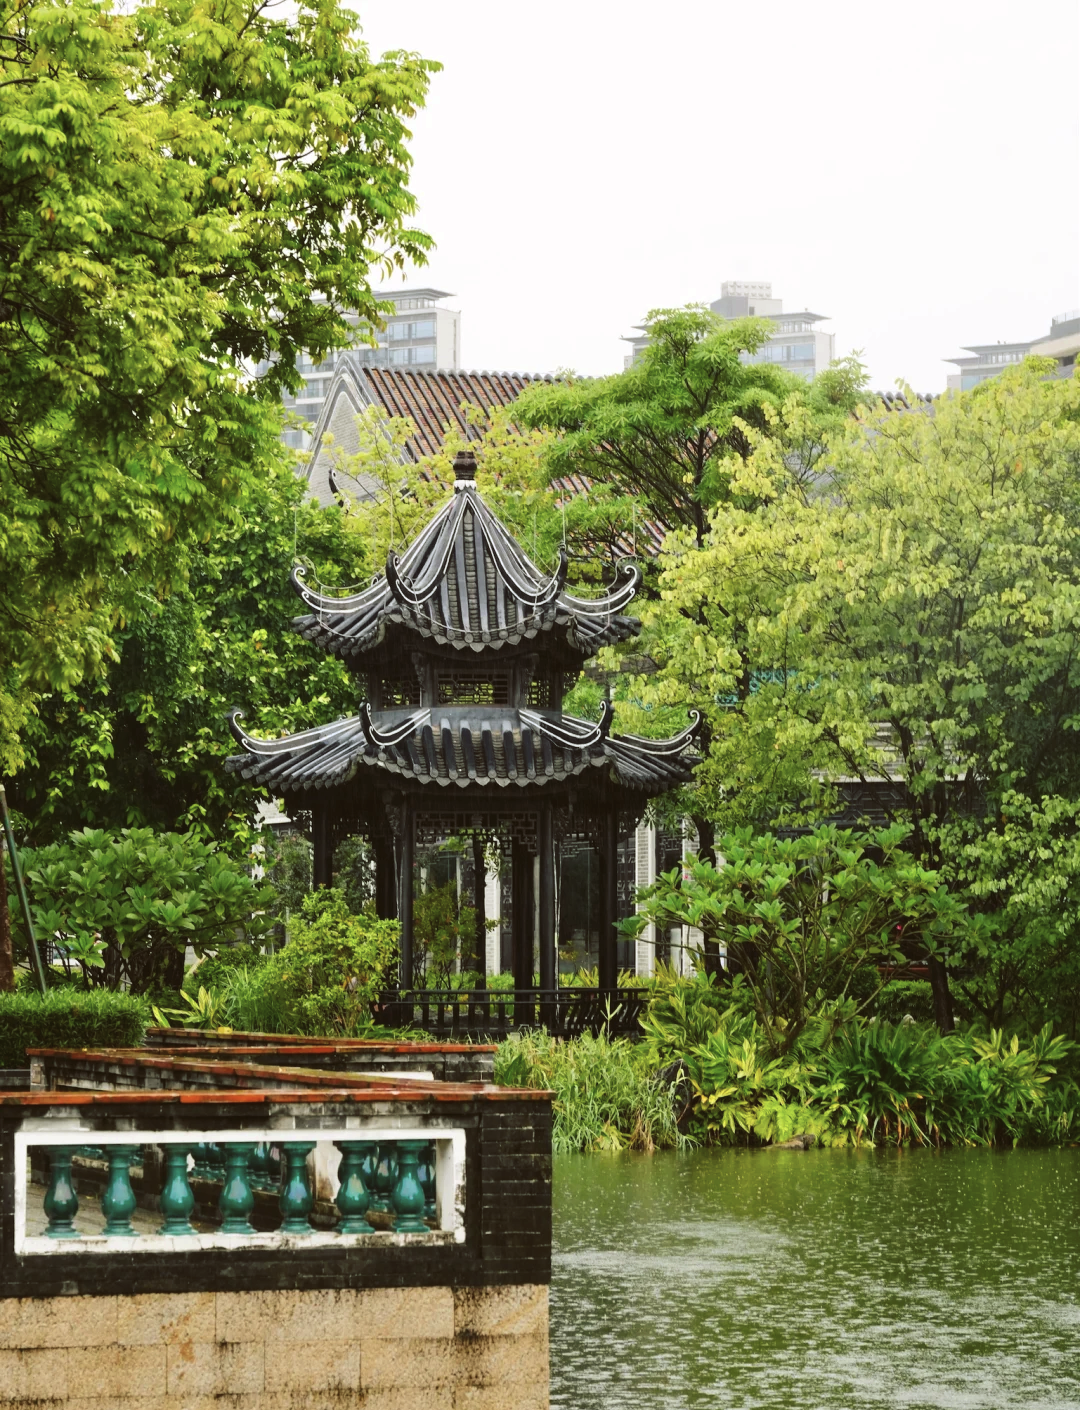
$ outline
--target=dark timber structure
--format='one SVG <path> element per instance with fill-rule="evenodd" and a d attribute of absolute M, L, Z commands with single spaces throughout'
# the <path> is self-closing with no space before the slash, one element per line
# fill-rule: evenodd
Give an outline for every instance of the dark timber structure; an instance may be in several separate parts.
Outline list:
<path fill-rule="evenodd" d="M 611 733 L 612 709 L 607 703 L 597 724 L 563 713 L 563 694 L 598 648 L 636 636 L 641 623 L 625 613 L 641 582 L 638 567 L 627 563 L 606 595 L 586 600 L 566 592 L 567 556 L 551 576 L 539 571 L 477 493 L 474 455 L 462 451 L 455 460 L 455 493 L 401 556 L 389 553 L 384 576 L 353 597 L 328 596 L 308 586 L 299 567 L 292 582 L 310 612 L 294 621 L 301 634 L 342 659 L 358 677 L 363 697 L 358 715 L 273 741 L 253 738 L 232 718 L 233 731 L 244 752 L 227 765 L 284 799 L 290 814 L 310 817 L 316 885 L 329 885 L 335 844 L 346 835 L 364 834 L 375 857 L 377 911 L 400 920 L 403 1000 L 413 988 L 413 909 L 417 847 L 469 834 L 481 844 L 496 844 L 510 867 L 515 997 L 530 998 L 562 1028 L 557 992 L 557 881 L 564 842 L 594 846 L 602 868 L 598 1002 L 612 998 L 617 985 L 616 904 L 618 838 L 634 828 L 649 799 L 689 780 L 693 759 L 686 753 L 698 724 L 664 741 Z M 483 864 L 475 868 L 479 941 L 483 932 Z M 518 1002 L 516 1024 L 527 1010 Z"/>

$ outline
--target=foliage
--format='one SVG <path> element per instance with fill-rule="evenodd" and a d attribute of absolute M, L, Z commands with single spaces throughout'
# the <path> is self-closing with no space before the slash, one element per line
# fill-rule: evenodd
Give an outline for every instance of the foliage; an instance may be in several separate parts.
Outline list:
<path fill-rule="evenodd" d="M 643 326 L 652 339 L 640 359 L 622 373 L 599 379 L 567 378 L 554 383 L 533 383 L 518 397 L 513 414 L 522 424 L 558 433 L 546 452 L 547 470 L 553 478 L 587 476 L 595 485 L 632 498 L 644 515 L 668 529 L 685 528 L 701 543 L 708 529 L 710 509 L 731 499 L 735 469 L 752 453 L 752 432 L 770 433 L 780 419 L 787 399 L 808 400 L 805 381 L 768 363 L 752 364 L 745 359 L 764 345 L 773 327 L 766 319 L 724 320 L 701 306 L 650 311 Z M 832 417 L 856 404 L 863 372 L 853 360 L 822 382 L 814 407 Z"/>
<path fill-rule="evenodd" d="M 223 771 L 223 759 L 237 750 L 228 725 L 228 711 L 242 706 L 254 731 L 271 734 L 308 727 L 355 709 L 355 686 L 345 666 L 304 642 L 290 626 L 299 604 L 287 577 L 295 556 L 302 557 L 325 582 L 352 583 L 367 570 L 366 546 L 346 529 L 340 509 L 322 509 L 305 499 L 305 484 L 284 464 L 263 480 L 245 486 L 236 499 L 241 516 L 188 555 L 188 581 L 170 594 L 144 600 L 142 616 L 113 634 L 117 658 L 105 679 L 44 697 L 24 734 L 28 765 L 17 777 L 11 794 L 31 821 L 33 842 L 53 841 L 75 826 L 153 826 L 160 830 L 193 828 L 228 845 L 236 856 L 245 856 L 253 840 L 250 820 L 263 790 Z"/>
<path fill-rule="evenodd" d="M 476 945 L 476 909 L 461 903 L 456 882 L 450 879 L 446 884 L 418 891 L 414 900 L 414 986 L 419 987 L 448 987 L 455 967 L 461 959 L 474 953 Z"/>
<path fill-rule="evenodd" d="M 495 1062 L 495 1080 L 502 1085 L 546 1089 L 553 1091 L 553 1149 L 557 1152 L 637 1149 L 650 1151 L 658 1147 L 681 1147 L 687 1143 L 675 1124 L 671 1085 L 651 1070 L 647 1049 L 626 1039 L 585 1036 L 563 1043 L 540 1030 L 509 1038 L 499 1045 Z"/>
<path fill-rule="evenodd" d="M 0 21 L 0 351 L 5 372 L 0 409 L 0 559 L 8 608 L 0 628 L 0 738 L 5 769 L 21 762 L 20 732 L 37 690 L 70 691 L 114 654 L 112 631 L 185 577 L 188 550 L 234 514 L 243 488 L 281 457 L 279 390 L 299 386 L 296 355 L 344 346 L 355 336 L 344 309 L 374 323 L 387 308 L 372 290 L 371 273 L 423 263 L 431 240 L 406 223 L 413 212 L 406 122 L 424 102 L 433 64 L 400 52 L 374 62 L 356 35 L 356 17 L 332 0 L 302 0 L 283 15 L 236 0 L 147 0 L 116 10 L 105 0 L 5 4 Z"/>
<path fill-rule="evenodd" d="M 25 1067 L 27 1048 L 98 1048 L 137 1047 L 142 1044 L 149 1015 L 146 1003 L 130 994 L 63 986 L 49 990 L 45 995 L 27 991 L 0 995 L 0 1067 Z"/>
<path fill-rule="evenodd" d="M 260 912 L 270 899 L 267 889 L 215 847 L 190 834 L 155 833 L 150 829 L 126 829 L 116 834 L 86 829 L 72 833 L 67 841 L 26 852 L 24 862 L 34 922 L 39 937 L 53 937 L 70 974 L 77 967 L 85 983 L 116 988 L 126 984 L 136 995 L 164 987 L 178 988 L 188 945 L 200 954 L 243 936 L 253 943 L 272 921 Z"/>
<path fill-rule="evenodd" d="M 341 891 L 325 889 L 309 894 L 291 923 L 289 943 L 255 970 L 255 985 L 263 990 L 268 1003 L 277 1005 L 285 1024 L 269 1031 L 285 1031 L 321 1035 L 353 1036 L 371 1024 L 371 1005 L 378 998 L 398 963 L 398 922 L 374 919 L 371 915 L 353 915 Z"/>
<path fill-rule="evenodd" d="M 1048 1013 L 1074 1033 L 1080 1020 L 1078 841 L 1080 676 L 1076 629 L 1080 588 L 1080 379 L 1048 379 L 1049 363 L 1034 358 L 967 393 L 944 396 L 927 412 L 866 411 L 834 426 L 812 476 L 774 438 L 753 433 L 754 449 L 733 475 L 731 500 L 715 504 L 704 540 L 690 533 L 670 538 L 650 632 L 660 672 L 634 683 L 641 702 L 652 709 L 692 700 L 709 716 L 709 757 L 699 773 L 701 804 L 719 823 L 811 823 L 835 811 L 839 780 L 882 780 L 893 787 L 892 816 L 911 825 L 910 848 L 921 865 L 936 870 L 979 920 L 949 958 L 972 975 L 964 984 L 966 1003 L 998 1026 L 1009 1016 L 1036 1029 Z M 794 425 L 805 413 L 794 403 L 786 414 Z"/>
<path fill-rule="evenodd" d="M 643 1023 L 649 1052 L 657 1063 L 677 1053 L 695 1094 L 688 1129 L 695 1138 L 722 1143 L 779 1143 L 798 1135 L 814 1137 L 823 1144 L 1008 1144 L 1065 1140 L 1079 1131 L 1080 1091 L 1070 1074 L 1060 1071 L 1077 1048 L 1047 1025 L 1026 1042 L 997 1030 L 970 1029 L 941 1036 L 932 1026 L 908 1021 L 895 1025 L 859 1015 L 852 1001 L 827 1002 L 811 1017 L 796 1043 L 779 1052 L 743 994 L 732 991 L 733 1002 L 719 1013 L 711 995 L 718 992 L 703 978 L 679 981 L 668 977 L 658 988 Z"/>
<path fill-rule="evenodd" d="M 738 971 L 752 996 L 757 1017 L 773 1050 L 786 1050 L 799 1036 L 824 992 L 844 1001 L 856 976 L 890 962 L 904 962 L 903 947 L 918 943 L 934 952 L 949 945 L 963 922 L 963 911 L 937 877 L 904 852 L 909 829 L 899 825 L 862 835 L 828 825 L 789 839 L 741 828 L 718 839 L 719 865 L 693 857 L 640 893 L 639 913 L 623 926 L 629 933 L 651 922 L 665 928 L 676 924 L 695 928 L 727 954 L 729 969 Z M 879 980 L 856 1007 L 868 1008 L 884 980 Z"/>

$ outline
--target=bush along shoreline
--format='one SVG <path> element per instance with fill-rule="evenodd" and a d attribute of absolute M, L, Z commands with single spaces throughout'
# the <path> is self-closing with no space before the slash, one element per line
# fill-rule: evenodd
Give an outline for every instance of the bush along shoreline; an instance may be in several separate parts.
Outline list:
<path fill-rule="evenodd" d="M 908 1020 L 897 1023 L 861 1016 L 854 1001 L 822 1001 L 790 1044 L 758 1022 L 751 995 L 738 979 L 722 986 L 704 972 L 683 979 L 667 972 L 653 982 L 641 1041 L 586 1037 L 560 1042 L 541 1032 L 512 1037 L 499 1046 L 495 1079 L 506 1084 L 549 1088 L 555 1092 L 553 1145 L 556 1152 L 675 1149 L 691 1146 L 979 1146 L 1052 1145 L 1080 1141 L 1079 1046 L 1046 1027 L 1027 1037 L 974 1026 L 943 1036 L 930 1024 Z"/>

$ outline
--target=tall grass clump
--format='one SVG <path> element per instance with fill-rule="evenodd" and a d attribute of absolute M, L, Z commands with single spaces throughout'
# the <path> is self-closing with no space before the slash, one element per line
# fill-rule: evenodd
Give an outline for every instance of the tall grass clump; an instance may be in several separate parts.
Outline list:
<path fill-rule="evenodd" d="M 565 1042 L 551 1037 L 543 1029 L 513 1036 L 499 1045 L 495 1061 L 495 1078 L 499 1084 L 553 1091 L 553 1149 L 557 1152 L 644 1150 L 684 1146 L 688 1140 L 678 1128 L 674 1112 L 673 1085 L 657 1075 L 645 1046 L 622 1038 L 585 1035 Z"/>

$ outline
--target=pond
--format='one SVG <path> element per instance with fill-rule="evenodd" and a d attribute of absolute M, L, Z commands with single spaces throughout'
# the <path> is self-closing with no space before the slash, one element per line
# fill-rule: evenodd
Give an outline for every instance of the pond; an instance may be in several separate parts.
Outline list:
<path fill-rule="evenodd" d="M 861 1410 L 865 1407 L 945 1410 L 1060 1410 L 1080 1406 L 1080 1149 L 996 1152 L 706 1151 L 684 1154 L 557 1157 L 554 1176 L 555 1246 L 552 1298 L 552 1405 L 567 1410 L 673 1410 L 707 1406 L 714 1410 Z"/>

